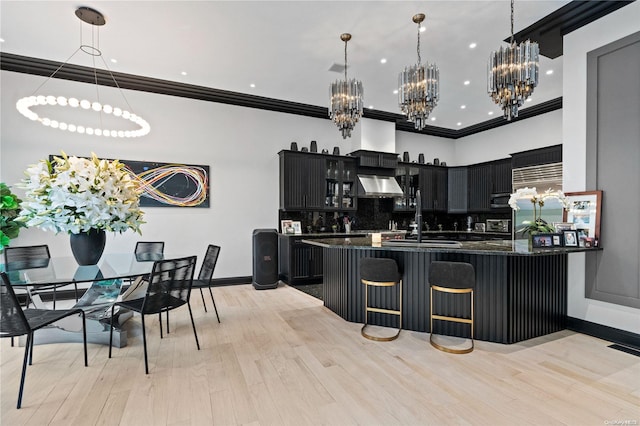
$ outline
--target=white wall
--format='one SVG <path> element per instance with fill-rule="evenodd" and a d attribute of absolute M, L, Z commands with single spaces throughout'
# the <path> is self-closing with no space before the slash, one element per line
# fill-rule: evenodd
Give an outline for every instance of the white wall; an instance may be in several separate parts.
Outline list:
<path fill-rule="evenodd" d="M 587 53 L 598 48 L 634 33 L 640 31 L 640 2 L 634 2 L 564 37 L 563 106 L 564 111 L 563 130 L 563 184 L 565 191 L 576 191 L 593 190 L 598 188 L 586 188 L 586 124 Z M 569 257 L 569 297 L 568 314 L 572 317 L 640 334 L 640 310 L 584 298 L 584 277 L 585 255 L 576 254 Z M 629 96 L 640 96 L 638 93 L 630 93 Z"/>
<path fill-rule="evenodd" d="M 397 153 L 395 140 L 396 138 L 395 123 L 391 122 L 362 118 L 359 124 L 361 137 L 359 149 L 392 153 Z"/>
<path fill-rule="evenodd" d="M 456 140 L 455 149 L 455 157 L 459 165 L 468 165 L 503 158 L 507 158 L 514 153 L 563 143 L 562 136 L 562 130 L 563 110 L 558 110 L 513 123 Z"/>
<path fill-rule="evenodd" d="M 425 157 L 425 163 L 432 162 L 436 158 L 447 163 L 448 166 L 458 165 L 455 155 L 455 140 L 451 139 L 408 132 L 396 132 L 396 152 L 402 156 L 405 151 L 409 153 L 410 161 L 417 161 L 420 153 L 423 153 Z"/>
<path fill-rule="evenodd" d="M 319 151 L 343 145 L 342 137 L 331 121 L 142 92 L 126 91 L 127 100 L 134 110 L 150 122 L 152 130 L 148 137 L 120 140 L 85 136 L 46 128 L 19 115 L 14 104 L 20 97 L 31 95 L 44 79 L 36 76 L 4 71 L 0 73 L 2 97 L 0 147 L 0 180 L 12 185 L 20 181 L 27 166 L 63 150 L 70 155 L 88 156 L 93 150 L 99 157 L 210 165 L 211 208 L 144 208 L 146 223 L 142 228 L 142 236 L 130 232 L 108 236 L 106 252 L 132 251 L 137 240 L 164 240 L 166 254 L 197 254 L 201 260 L 208 243 L 217 243 L 222 249 L 214 277 L 231 277 L 252 275 L 251 234 L 255 228 L 277 228 L 279 197 L 278 181 L 279 167 L 277 151 L 289 148 L 291 141 L 297 141 L 299 147 L 308 147 L 312 139 L 317 141 Z M 47 243 L 56 256 L 71 255 L 67 235 L 56 235 L 36 229 L 26 229 L 11 244 L 20 245 Z M 38 94 L 60 94 L 84 96 L 94 100 L 95 86 L 51 79 Z M 114 89 L 100 88 L 101 99 L 108 98 Z M 111 103 L 119 106 L 124 102 L 117 92 Z M 52 108 L 51 115 L 65 113 Z M 22 190 L 14 188 L 17 194 L 23 194 Z"/>

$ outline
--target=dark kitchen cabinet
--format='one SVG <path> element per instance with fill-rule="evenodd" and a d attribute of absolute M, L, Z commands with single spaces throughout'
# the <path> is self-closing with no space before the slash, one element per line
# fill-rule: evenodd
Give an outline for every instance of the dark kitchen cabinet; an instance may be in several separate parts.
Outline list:
<path fill-rule="evenodd" d="M 290 285 L 319 283 L 322 282 L 323 266 L 323 255 L 321 247 L 311 246 L 302 242 L 302 239 L 308 239 L 314 237 L 304 236 L 291 236 L 279 235 L 279 265 L 280 279 Z"/>
<path fill-rule="evenodd" d="M 399 163 L 399 164 L 395 171 L 396 179 L 405 197 L 399 197 L 394 200 L 394 211 L 402 212 L 403 211 L 414 211 L 416 207 L 416 192 L 420 187 L 420 168 L 417 166 L 410 163 Z"/>
<path fill-rule="evenodd" d="M 459 213 L 466 214 L 468 210 L 468 172 L 467 167 L 452 167 L 448 169 L 448 213 Z"/>
<path fill-rule="evenodd" d="M 468 166 L 468 212 L 476 213 L 477 212 L 486 212 L 490 211 L 492 187 L 492 168 L 490 163 L 479 164 Z"/>
<path fill-rule="evenodd" d="M 357 168 L 355 159 L 347 159 L 334 156 L 330 156 L 326 161 L 325 186 L 325 199 L 324 210 L 356 211 L 357 207 Z"/>
<path fill-rule="evenodd" d="M 280 151 L 280 208 L 283 210 L 297 210 L 320 209 L 324 208 L 326 199 L 325 190 L 326 159 L 319 154 L 308 154 L 291 151 Z"/>
<path fill-rule="evenodd" d="M 432 212 L 447 212 L 448 198 L 448 172 L 447 168 L 438 166 L 423 166 L 420 171 L 420 184 L 422 203 L 422 210 Z"/>
<path fill-rule="evenodd" d="M 495 161 L 491 164 L 492 170 L 492 193 L 496 194 L 501 193 L 512 193 L 512 165 L 511 159 L 504 159 L 502 160 Z"/>

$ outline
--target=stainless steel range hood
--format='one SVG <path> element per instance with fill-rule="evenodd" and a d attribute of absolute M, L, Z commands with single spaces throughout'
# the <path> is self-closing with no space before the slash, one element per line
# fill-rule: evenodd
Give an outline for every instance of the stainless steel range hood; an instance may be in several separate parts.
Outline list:
<path fill-rule="evenodd" d="M 388 198 L 397 197 L 403 197 L 404 195 L 400 187 L 394 177 L 370 175 L 358 175 L 360 185 L 358 195 L 358 197 L 367 198 L 379 198 L 384 197 Z"/>

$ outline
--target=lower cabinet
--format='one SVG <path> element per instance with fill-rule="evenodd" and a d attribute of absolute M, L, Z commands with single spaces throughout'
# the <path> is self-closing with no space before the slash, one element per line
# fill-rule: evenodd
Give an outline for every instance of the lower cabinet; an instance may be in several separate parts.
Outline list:
<path fill-rule="evenodd" d="M 311 246 L 302 242 L 302 239 L 308 239 L 311 237 L 297 236 L 289 236 L 279 235 L 279 269 L 280 279 L 290 285 L 321 283 L 323 276 L 323 255 L 321 247 Z"/>

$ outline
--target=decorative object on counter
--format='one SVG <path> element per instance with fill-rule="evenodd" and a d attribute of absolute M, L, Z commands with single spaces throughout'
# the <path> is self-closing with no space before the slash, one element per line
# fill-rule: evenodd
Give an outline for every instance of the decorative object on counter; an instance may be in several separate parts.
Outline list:
<path fill-rule="evenodd" d="M 326 149 L 322 149 L 322 154 L 328 154 L 329 151 Z"/>
<path fill-rule="evenodd" d="M 295 234 L 302 234 L 301 222 L 299 221 L 294 221 L 292 222 L 292 226 L 294 233 Z"/>
<path fill-rule="evenodd" d="M 19 216 L 21 200 L 16 195 L 12 193 L 10 189 L 4 182 L 0 182 L 0 253 L 3 251 L 4 247 L 9 245 L 11 239 L 17 238 L 21 227 L 25 227 L 24 223 L 14 220 Z"/>
<path fill-rule="evenodd" d="M 293 226 L 293 221 L 291 220 L 281 220 L 281 233 L 286 234 L 292 234 L 295 232 Z"/>
<path fill-rule="evenodd" d="M 95 80 L 95 88 L 98 95 L 98 101 L 90 101 L 86 99 L 79 100 L 74 97 L 36 95 L 41 88 L 51 79 L 80 51 L 85 53 L 92 57 L 92 61 L 94 65 L 94 72 L 90 75 L 98 75 L 95 66 L 95 58 L 99 56 L 115 87 L 120 88 L 112 72 L 103 57 L 102 53 L 96 45 L 87 45 L 82 43 L 82 23 L 81 32 L 80 47 L 61 65 L 36 89 L 32 95 L 19 99 L 16 104 L 16 108 L 22 115 L 47 127 L 79 134 L 101 136 L 112 138 L 129 138 L 147 135 L 150 131 L 150 124 L 141 117 L 126 110 L 101 103 L 98 89 L 97 76 Z M 81 116 L 92 111 L 100 114 L 99 124 L 101 123 L 103 114 L 128 121 L 140 127 L 134 130 L 123 130 L 95 128 L 77 124 L 62 122 L 45 117 L 41 117 L 29 108 L 36 106 L 46 106 L 71 107 L 70 112 L 79 107 L 82 111 Z M 93 26 L 92 31 L 96 29 L 98 36 L 95 40 L 99 40 L 99 27 L 105 25 L 106 21 L 101 13 L 88 7 L 80 7 L 74 13 L 81 21 Z M 126 105 L 131 108 L 122 90 L 118 90 Z M 124 127 L 129 128 L 130 124 Z"/>
<path fill-rule="evenodd" d="M 563 245 L 562 242 L 561 234 L 549 233 L 540 233 L 532 236 L 532 248 L 547 248 L 560 247 Z"/>
<path fill-rule="evenodd" d="M 491 53 L 488 65 L 488 91 L 493 101 L 503 109 L 505 119 L 509 121 L 513 118 L 518 116 L 518 109 L 533 92 L 538 83 L 539 73 L 539 48 L 537 43 L 527 40 L 517 45 L 514 36 L 514 0 L 511 0 L 511 31 L 510 46 L 506 48 L 500 47 L 500 49 Z"/>
<path fill-rule="evenodd" d="M 25 172 L 27 176 L 20 186 L 27 190 L 18 220 L 23 221 L 27 227 L 38 227 L 46 231 L 63 232 L 70 234 L 88 234 L 87 238 L 97 238 L 96 246 L 104 238 L 99 231 L 123 232 L 129 229 L 141 233 L 140 227 L 143 223 L 143 213 L 139 207 L 140 190 L 139 182 L 133 179 L 118 160 L 100 160 L 93 152 L 91 159 L 74 157 L 69 157 L 63 152 L 61 157 L 54 157 L 53 163 L 43 159 L 37 164 L 29 167 Z M 84 239 L 75 237 L 70 239 L 73 252 L 75 243 Z M 76 257 L 77 261 L 82 265 L 83 260 Z"/>
<path fill-rule="evenodd" d="M 526 226 L 522 231 L 523 235 L 539 233 L 554 233 L 555 229 L 548 223 L 542 219 L 542 209 L 545 204 L 545 200 L 552 199 L 557 199 L 566 210 L 569 206 L 569 200 L 562 191 L 553 191 L 549 189 L 543 193 L 539 194 L 535 188 L 522 188 L 510 195 L 509 204 L 514 211 L 521 210 L 517 200 L 529 200 L 533 206 L 533 220 L 524 222 Z"/>
<path fill-rule="evenodd" d="M 302 147 L 301 150 L 301 152 L 307 152 L 310 150 L 306 147 Z"/>
<path fill-rule="evenodd" d="M 440 165 L 440 161 L 439 158 L 434 158 L 433 163 L 433 165 Z"/>
<path fill-rule="evenodd" d="M 351 132 L 361 117 L 363 112 L 363 89 L 362 82 L 354 79 L 348 81 L 347 72 L 348 67 L 347 56 L 347 46 L 348 42 L 353 37 L 348 33 L 342 33 L 340 39 L 345 43 L 344 50 L 344 57 L 345 61 L 344 70 L 344 80 L 337 80 L 330 85 L 330 99 L 329 116 L 337 126 L 341 132 L 343 139 L 351 136 Z"/>
<path fill-rule="evenodd" d="M 600 220 L 602 201 L 602 190 L 578 192 L 572 192 L 565 194 L 567 196 L 569 205 L 563 216 L 563 222 L 571 223 L 574 229 L 578 230 L 578 233 L 582 232 L 586 238 L 594 239 L 594 244 L 600 237 Z M 585 241 L 582 238 L 580 242 Z"/>
<path fill-rule="evenodd" d="M 409 152 L 405 151 L 403 154 L 403 162 L 410 162 L 410 157 Z"/>
<path fill-rule="evenodd" d="M 441 161 L 440 166 L 445 166 L 448 164 L 446 162 L 442 162 Z"/>
<path fill-rule="evenodd" d="M 418 25 L 417 34 L 417 55 L 418 61 L 416 65 L 406 67 L 399 75 L 399 88 L 398 92 L 400 109 L 406 115 L 408 120 L 414 123 L 415 129 L 421 130 L 426 126 L 429 115 L 436 106 L 439 99 L 439 68 L 434 64 L 421 64 L 420 42 L 421 24 L 425 18 L 425 14 L 420 13 L 412 16 L 412 21 Z"/>
<path fill-rule="evenodd" d="M 578 232 L 575 230 L 567 230 L 563 231 L 563 242 L 565 247 L 578 247 L 579 245 Z"/>
<path fill-rule="evenodd" d="M 292 151 L 298 151 L 298 147 L 297 142 L 293 141 L 295 142 L 291 142 L 290 149 Z"/>
<path fill-rule="evenodd" d="M 340 155 L 340 151 L 339 146 L 338 148 L 337 146 L 333 148 L 333 155 Z"/>
<path fill-rule="evenodd" d="M 313 140 L 310 143 L 310 152 L 316 153 L 317 151 L 317 141 Z"/>
<path fill-rule="evenodd" d="M 418 163 L 423 164 L 425 163 L 425 158 L 423 153 L 419 153 L 418 159 Z"/>

